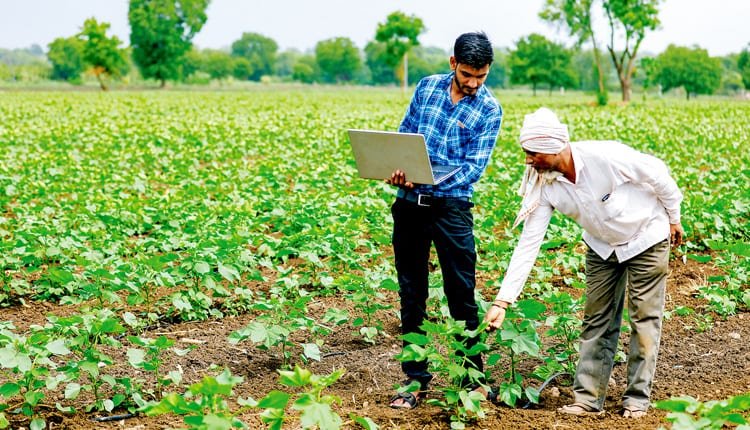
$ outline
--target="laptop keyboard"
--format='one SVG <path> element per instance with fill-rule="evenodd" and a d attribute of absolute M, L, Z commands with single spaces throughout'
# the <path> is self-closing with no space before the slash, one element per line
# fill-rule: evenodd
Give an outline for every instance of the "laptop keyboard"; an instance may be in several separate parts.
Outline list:
<path fill-rule="evenodd" d="M 445 175 L 449 173 L 455 169 L 455 166 L 432 166 L 433 176 L 438 177 Z"/>

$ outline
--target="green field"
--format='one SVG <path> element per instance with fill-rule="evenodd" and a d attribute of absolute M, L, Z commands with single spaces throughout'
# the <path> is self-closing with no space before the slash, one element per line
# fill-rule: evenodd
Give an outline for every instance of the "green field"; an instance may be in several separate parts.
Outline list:
<path fill-rule="evenodd" d="M 279 367 L 313 365 L 326 351 L 326 335 L 347 327 L 365 348 L 397 335 L 384 321 L 394 318 L 393 267 L 390 245 L 392 188 L 383 183 L 358 179 L 346 136 L 346 128 L 397 129 L 409 99 L 398 90 L 270 88 L 239 92 L 0 92 L 0 305 L 9 316 L 28 312 L 48 317 L 32 323 L 7 317 L 0 328 L 0 424 L 38 426 L 51 415 L 45 405 L 71 415 L 129 413 L 169 392 L 181 395 L 199 377 L 159 382 L 173 367 L 155 365 L 172 349 L 172 344 L 135 340 L 158 338 L 153 327 L 242 316 L 249 325 L 221 341 L 227 346 L 237 344 L 282 358 Z M 678 258 L 710 264 L 722 273 L 701 283 L 702 308 L 692 313 L 709 312 L 721 319 L 748 312 L 750 264 L 750 103 L 737 101 L 682 101 L 653 99 L 597 109 L 578 96 L 524 97 L 498 92 L 506 116 L 489 168 L 476 188 L 475 229 L 479 252 L 479 277 L 484 297 L 493 297 L 520 231 L 509 229 L 521 200 L 515 193 L 524 166 L 517 138 L 523 116 L 542 105 L 553 108 L 570 128 L 572 140 L 616 139 L 664 159 L 685 195 L 682 212 L 688 242 L 675 252 Z M 543 303 L 563 288 L 581 286 L 583 257 L 579 229 L 562 217 L 554 217 L 527 295 Z M 330 298 L 340 299 L 333 311 L 317 314 L 308 308 Z M 247 406 L 235 419 L 256 424 L 258 407 Z M 540 353 L 534 359 L 553 368 L 555 360 Z M 215 362 L 219 370 L 205 368 L 205 376 L 216 376 L 227 363 Z M 434 312 L 441 313 L 438 295 Z"/>

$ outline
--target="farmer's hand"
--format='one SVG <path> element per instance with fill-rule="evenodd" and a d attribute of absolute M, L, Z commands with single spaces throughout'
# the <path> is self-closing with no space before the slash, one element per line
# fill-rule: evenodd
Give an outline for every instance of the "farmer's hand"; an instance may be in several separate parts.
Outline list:
<path fill-rule="evenodd" d="M 506 309 L 509 303 L 501 300 L 496 300 L 490 307 L 487 312 L 484 319 L 485 322 L 489 323 L 487 330 L 489 331 L 493 331 L 501 327 L 506 313 Z"/>
<path fill-rule="evenodd" d="M 679 246 L 682 242 L 684 235 L 684 231 L 682 225 L 678 223 L 676 224 L 670 224 L 670 242 L 672 246 Z"/>
<path fill-rule="evenodd" d="M 385 182 L 389 184 L 394 185 L 405 188 L 410 189 L 414 188 L 414 183 L 406 181 L 405 174 L 402 170 L 396 170 L 392 174 L 390 179 L 385 179 Z"/>

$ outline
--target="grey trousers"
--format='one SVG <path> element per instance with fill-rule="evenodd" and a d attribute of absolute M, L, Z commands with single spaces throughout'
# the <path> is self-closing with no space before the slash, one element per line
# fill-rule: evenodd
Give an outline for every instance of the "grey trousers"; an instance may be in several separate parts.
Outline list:
<path fill-rule="evenodd" d="M 627 289 L 631 332 L 627 373 L 627 387 L 623 395 L 623 407 L 647 410 L 650 404 L 650 395 L 660 341 L 669 253 L 669 242 L 665 239 L 629 260 L 619 263 L 614 253 L 605 261 L 589 248 L 586 257 L 586 294 L 585 313 L 580 341 L 580 356 L 573 387 L 576 401 L 599 410 L 603 408 L 608 383 L 612 370 L 620 331 L 625 293 Z"/>

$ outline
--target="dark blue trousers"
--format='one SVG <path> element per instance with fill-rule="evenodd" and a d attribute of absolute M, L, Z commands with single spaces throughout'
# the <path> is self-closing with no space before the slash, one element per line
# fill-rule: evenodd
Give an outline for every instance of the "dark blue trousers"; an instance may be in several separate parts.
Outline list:
<path fill-rule="evenodd" d="M 403 334 L 415 332 L 424 333 L 419 327 L 427 316 L 426 305 L 428 294 L 428 266 L 431 244 L 434 243 L 443 276 L 444 288 L 451 316 L 456 320 L 465 321 L 467 329 L 473 330 L 479 325 L 478 308 L 474 298 L 476 254 L 473 227 L 472 202 L 459 199 L 434 199 L 430 207 L 425 207 L 398 197 L 391 208 L 394 223 L 393 240 L 396 267 L 400 289 L 402 330 Z M 433 376 L 428 371 L 428 363 L 424 361 L 402 362 L 402 369 L 409 379 L 419 380 L 425 388 Z M 481 355 L 469 357 L 476 370 L 483 371 Z M 469 347 L 476 343 L 476 339 L 468 340 Z"/>

